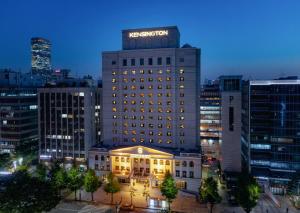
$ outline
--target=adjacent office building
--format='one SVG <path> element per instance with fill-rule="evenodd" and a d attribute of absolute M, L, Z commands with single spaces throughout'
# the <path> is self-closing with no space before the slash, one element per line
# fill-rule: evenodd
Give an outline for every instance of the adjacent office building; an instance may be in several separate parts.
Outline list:
<path fill-rule="evenodd" d="M 31 64 L 32 74 L 38 74 L 42 76 L 46 76 L 50 74 L 51 70 L 51 44 L 49 40 L 42 38 L 36 37 L 31 39 Z"/>
<path fill-rule="evenodd" d="M 11 153 L 15 151 L 16 147 L 21 146 L 31 146 L 29 147 L 37 146 L 38 142 L 38 138 L 37 103 L 37 90 L 38 89 L 34 88 L 36 81 L 20 81 L 24 76 L 19 72 L 14 71 L 9 69 L 0 70 L 0 153 Z"/>
<path fill-rule="evenodd" d="M 300 80 L 293 78 L 282 79 L 263 81 L 265 80 L 251 81 L 245 86 L 244 93 L 245 100 L 243 102 L 243 133 L 242 138 L 243 158 L 245 163 L 249 165 L 251 173 L 269 188 L 274 193 L 283 193 L 286 185 L 291 179 L 295 173 L 300 172 Z"/>
<path fill-rule="evenodd" d="M 219 160 L 221 156 L 221 152 L 220 148 L 222 139 L 221 138 L 221 96 L 218 81 L 211 81 L 204 84 L 201 89 L 200 104 L 200 137 L 202 154 L 208 158 L 215 158 Z"/>
<path fill-rule="evenodd" d="M 90 150 L 90 167 L 97 169 L 99 175 L 112 171 L 124 182 L 149 181 L 152 186 L 157 186 L 167 171 L 172 173 L 177 182 L 178 186 L 194 191 L 198 191 L 201 175 L 201 163 L 199 133 L 199 120 L 200 62 L 200 49 L 186 45 L 180 46 L 180 35 L 177 27 L 162 27 L 158 28 L 151 28 L 123 30 L 122 34 L 123 42 L 123 49 L 119 51 L 104 52 L 102 56 L 103 96 L 103 146 Z"/>
<path fill-rule="evenodd" d="M 63 84 L 38 89 L 38 96 L 39 114 L 38 118 L 39 122 L 39 148 L 40 160 L 60 159 L 69 160 L 73 160 L 84 163 L 88 156 L 88 150 L 97 143 L 100 143 L 101 133 L 99 122 L 101 113 L 98 111 L 101 109 L 100 104 L 100 94 L 101 90 L 99 88 L 91 87 L 86 84 L 73 82 L 73 83 L 68 82 L 70 85 Z"/>
<path fill-rule="evenodd" d="M 218 79 L 220 80 L 221 104 L 221 119 L 222 133 L 221 156 L 221 168 L 223 172 L 228 174 L 233 173 L 240 172 L 242 167 L 241 160 L 241 137 L 242 119 L 241 115 L 242 111 L 242 76 L 222 76 Z"/>

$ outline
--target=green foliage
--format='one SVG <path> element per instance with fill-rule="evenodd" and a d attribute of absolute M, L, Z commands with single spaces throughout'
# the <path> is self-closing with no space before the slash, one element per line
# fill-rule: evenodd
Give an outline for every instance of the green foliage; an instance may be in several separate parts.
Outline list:
<path fill-rule="evenodd" d="M 176 187 L 175 181 L 172 176 L 169 172 L 167 172 L 164 178 L 164 180 L 161 186 L 160 191 L 161 189 L 161 194 L 166 197 L 167 200 L 169 204 L 169 209 L 170 211 L 170 206 L 173 200 L 175 199 L 178 192 L 178 189 Z"/>
<path fill-rule="evenodd" d="M 114 193 L 116 193 L 120 191 L 120 187 L 119 183 L 117 179 L 114 175 L 114 174 L 110 172 L 107 177 L 107 182 L 104 187 L 104 191 L 111 194 L 111 203 L 113 203 L 113 197 Z"/>
<path fill-rule="evenodd" d="M 36 168 L 36 177 L 41 180 L 45 180 L 46 178 L 47 170 L 45 165 L 43 164 L 38 164 Z"/>
<path fill-rule="evenodd" d="M 94 170 L 89 169 L 86 174 L 84 178 L 84 188 L 86 192 L 91 192 L 91 197 L 93 202 L 93 193 L 100 187 L 102 183 L 99 180 L 94 171 Z"/>
<path fill-rule="evenodd" d="M 0 206 L 0 212 L 24 213 L 31 212 L 37 212 L 48 211 L 56 206 L 59 200 L 59 199 L 56 195 L 56 191 L 49 182 L 41 180 L 35 177 L 31 177 L 26 171 L 22 170 L 15 173 L 10 181 L 6 184 L 6 188 L 0 194 L 1 205 Z"/>
<path fill-rule="evenodd" d="M 292 178 L 292 179 L 288 184 L 287 190 L 287 194 L 291 196 L 300 196 L 300 174 L 295 174 Z"/>
<path fill-rule="evenodd" d="M 254 178 L 246 172 L 243 172 L 239 177 L 238 179 L 236 197 L 237 201 L 244 210 L 248 213 L 255 207 L 260 196 L 260 192 L 261 192 L 260 188 L 258 184 Z"/>
<path fill-rule="evenodd" d="M 11 165 L 12 161 L 9 153 L 2 153 L 4 154 L 0 154 L 0 168 L 7 168 Z"/>
<path fill-rule="evenodd" d="M 68 171 L 67 176 L 67 182 L 68 182 L 67 186 L 70 190 L 75 192 L 75 201 L 76 199 L 76 194 L 77 190 L 79 190 L 83 184 L 83 177 L 82 175 L 76 167 L 74 166 Z"/>
<path fill-rule="evenodd" d="M 59 194 L 61 195 L 61 190 L 67 187 L 67 180 L 68 182 L 67 177 L 68 179 L 66 171 L 62 168 L 58 168 L 60 169 L 56 169 L 54 174 L 53 175 L 52 180 L 51 180 L 54 186 L 59 190 Z"/>
<path fill-rule="evenodd" d="M 220 203 L 222 199 L 218 192 L 218 184 L 212 177 L 208 177 L 210 178 L 205 179 L 201 186 L 200 191 L 200 198 L 205 202 L 210 204 L 211 206 L 211 213 L 214 205 L 215 204 Z"/>

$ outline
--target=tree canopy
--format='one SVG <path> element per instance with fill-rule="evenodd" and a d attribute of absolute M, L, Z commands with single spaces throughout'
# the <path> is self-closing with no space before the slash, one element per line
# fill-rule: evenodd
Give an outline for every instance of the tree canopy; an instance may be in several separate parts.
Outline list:
<path fill-rule="evenodd" d="M 257 182 L 256 179 L 246 172 L 243 172 L 239 177 L 238 179 L 236 197 L 237 201 L 244 210 L 248 213 L 255 207 L 257 203 L 260 196 L 260 191 L 261 193 L 260 187 Z"/>
<path fill-rule="evenodd" d="M 213 207 L 214 205 L 221 202 L 222 199 L 218 192 L 218 184 L 216 180 L 215 181 L 212 177 L 208 177 L 210 178 L 205 179 L 201 186 L 200 191 L 200 198 L 205 202 L 210 204 L 211 206 L 210 210 L 212 213 Z"/>
<path fill-rule="evenodd" d="M 168 171 L 165 176 L 162 184 L 160 190 L 161 190 L 161 194 L 166 197 L 167 200 L 169 204 L 169 212 L 170 210 L 170 206 L 173 200 L 175 199 L 178 192 L 175 181 L 172 176 Z"/>
<path fill-rule="evenodd" d="M 84 178 L 84 188 L 86 192 L 90 192 L 91 194 L 92 202 L 93 200 L 93 194 L 101 185 L 101 183 L 96 175 L 94 170 L 89 169 L 86 174 Z"/>
<path fill-rule="evenodd" d="M 107 177 L 107 182 L 104 187 L 104 191 L 111 194 L 111 203 L 113 203 L 113 197 L 114 193 L 116 193 L 120 191 L 120 186 L 118 181 L 114 174 L 110 172 Z"/>

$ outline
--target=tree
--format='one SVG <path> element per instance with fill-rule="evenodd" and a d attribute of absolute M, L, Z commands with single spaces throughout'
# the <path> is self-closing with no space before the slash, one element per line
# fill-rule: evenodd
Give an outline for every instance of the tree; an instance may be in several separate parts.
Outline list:
<path fill-rule="evenodd" d="M 101 182 L 96 175 L 94 170 L 89 169 L 86 174 L 84 178 L 84 188 L 86 192 L 91 192 L 91 198 L 93 202 L 93 193 L 100 187 L 102 183 Z"/>
<path fill-rule="evenodd" d="M 135 191 L 137 190 L 133 187 L 130 187 L 130 192 L 131 204 L 130 204 L 132 207 L 133 203 L 133 198 L 135 195 Z"/>
<path fill-rule="evenodd" d="M 43 164 L 38 164 L 36 168 L 36 177 L 41 180 L 43 180 L 41 181 L 45 180 L 47 171 L 46 168 L 47 167 Z"/>
<path fill-rule="evenodd" d="M 111 204 L 113 204 L 113 197 L 114 193 L 116 193 L 120 191 L 120 186 L 118 181 L 114 174 L 111 172 L 110 172 L 107 177 L 107 182 L 104 187 L 104 191 L 111 194 Z"/>
<path fill-rule="evenodd" d="M 168 203 L 169 209 L 169 213 L 171 210 L 171 204 L 174 199 L 175 199 L 178 192 L 178 189 L 176 187 L 175 181 L 172 176 L 168 171 L 165 176 L 162 184 L 160 188 L 161 192 L 162 195 L 166 197 Z"/>
<path fill-rule="evenodd" d="M 75 193 L 74 197 L 75 201 L 77 199 L 76 194 L 77 192 L 83 184 L 83 180 L 82 176 L 76 167 L 74 166 L 68 171 L 67 176 L 67 180 L 68 184 L 67 185 L 69 189 Z"/>
<path fill-rule="evenodd" d="M 36 212 L 49 211 L 56 206 L 59 200 L 56 194 L 55 188 L 47 181 L 38 179 L 37 177 L 31 177 L 26 170 L 22 170 L 14 173 L 7 183 L 5 183 L 4 190 L 0 194 L 1 205 L 0 206 L 0 212 L 18 212 L 22 213 L 31 212 Z"/>
<path fill-rule="evenodd" d="M 244 171 L 238 178 L 236 196 L 237 201 L 242 208 L 248 213 L 250 213 L 253 208 L 255 207 L 260 196 L 260 188 L 257 182 L 256 181 L 248 172 Z"/>
<path fill-rule="evenodd" d="M 222 198 L 220 196 L 218 192 L 218 183 L 211 177 L 204 179 L 204 181 L 201 186 L 200 189 L 200 198 L 205 202 L 210 204 L 210 212 L 212 213 L 214 205 L 221 202 Z"/>
<path fill-rule="evenodd" d="M 58 189 L 59 195 L 60 197 L 61 195 L 61 190 L 67 187 L 67 179 L 68 179 L 66 171 L 63 168 L 59 168 L 58 171 L 57 169 L 53 175 L 52 182 L 54 186 Z"/>
<path fill-rule="evenodd" d="M 10 166 L 12 162 L 11 157 L 9 153 L 2 153 L 4 154 L 0 154 L 0 168 L 6 168 Z"/>
<path fill-rule="evenodd" d="M 300 174 L 298 173 L 299 174 L 295 173 L 297 174 L 293 175 L 292 180 L 288 183 L 287 190 L 287 195 L 289 195 L 295 207 L 299 208 L 300 206 Z"/>

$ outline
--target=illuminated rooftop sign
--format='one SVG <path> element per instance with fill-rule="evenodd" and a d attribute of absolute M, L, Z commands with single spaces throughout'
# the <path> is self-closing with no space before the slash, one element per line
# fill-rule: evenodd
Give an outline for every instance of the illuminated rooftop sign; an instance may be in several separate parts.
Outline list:
<path fill-rule="evenodd" d="M 133 32 L 129 32 L 128 37 L 129 35 L 129 38 L 147 37 L 152 37 L 163 36 L 167 36 L 168 34 L 168 30 L 156 30 L 154 31 L 149 31 Z"/>

